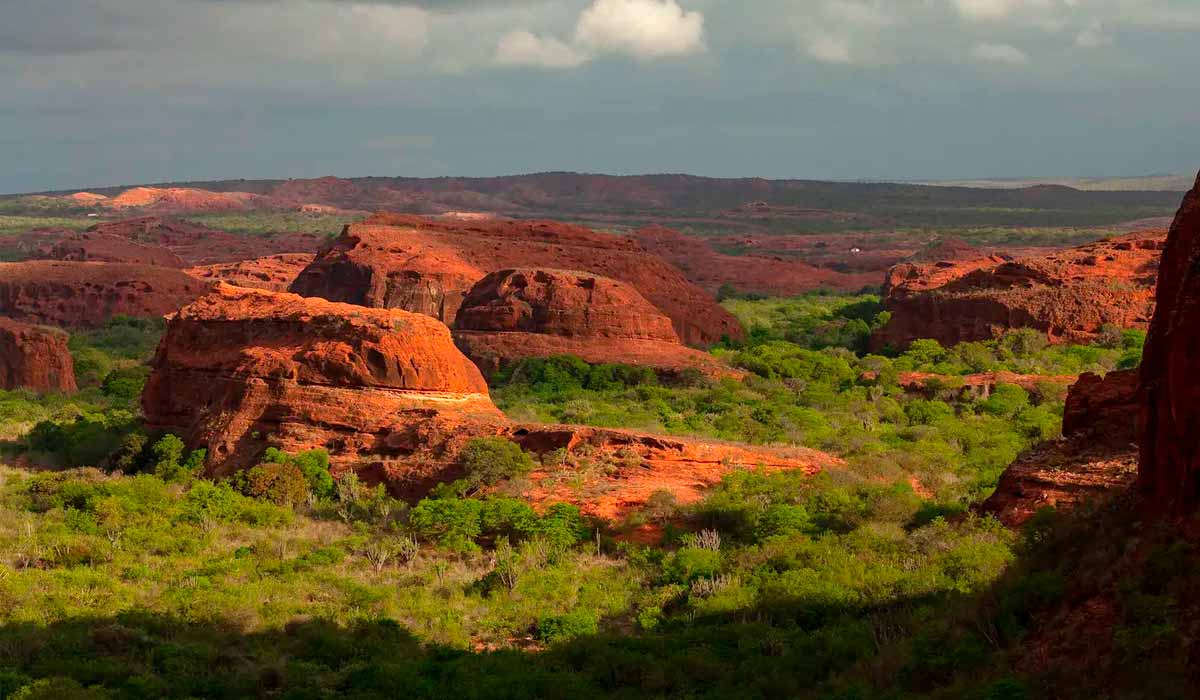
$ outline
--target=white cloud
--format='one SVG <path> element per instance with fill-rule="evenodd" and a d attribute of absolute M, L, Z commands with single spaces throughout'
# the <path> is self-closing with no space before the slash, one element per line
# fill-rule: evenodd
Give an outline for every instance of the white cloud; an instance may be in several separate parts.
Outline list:
<path fill-rule="evenodd" d="M 979 20 L 993 20 L 1006 18 L 1020 0 L 954 0 L 954 4 L 962 15 L 970 19 Z"/>
<path fill-rule="evenodd" d="M 495 58 L 496 62 L 503 65 L 530 66 L 554 69 L 574 68 L 588 61 L 590 57 L 586 54 L 559 40 L 551 37 L 541 37 L 527 31 L 514 31 L 502 37 L 496 49 Z"/>
<path fill-rule="evenodd" d="M 812 58 L 825 63 L 852 63 L 852 58 L 849 41 L 846 37 L 834 36 L 823 36 L 811 40 L 807 45 L 807 52 Z"/>
<path fill-rule="evenodd" d="M 704 16 L 698 11 L 686 11 L 674 0 L 595 0 L 581 15 L 575 30 L 575 40 L 579 45 L 598 52 L 623 53 L 644 59 L 693 54 L 704 50 Z"/>
<path fill-rule="evenodd" d="M 1021 50 L 1008 44 L 986 43 L 979 43 L 972 47 L 971 52 L 972 57 L 980 61 L 1013 65 L 1023 65 L 1029 62 L 1028 56 Z"/>
<path fill-rule="evenodd" d="M 1093 20 L 1076 35 L 1075 41 L 1075 45 L 1081 48 L 1095 48 L 1107 45 L 1112 42 L 1112 38 L 1105 32 L 1103 24 L 1098 20 Z"/>

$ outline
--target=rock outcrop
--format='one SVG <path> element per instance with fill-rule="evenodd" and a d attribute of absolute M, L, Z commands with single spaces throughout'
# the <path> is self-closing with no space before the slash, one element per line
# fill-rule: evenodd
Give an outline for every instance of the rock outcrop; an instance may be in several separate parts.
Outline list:
<path fill-rule="evenodd" d="M 221 476 L 255 464 L 267 446 L 294 452 L 317 448 L 328 450 L 335 474 L 353 469 L 371 483 L 384 483 L 397 497 L 423 496 L 434 484 L 461 477 L 460 452 L 471 438 L 489 436 L 509 439 L 543 459 L 544 466 L 530 477 L 529 497 L 536 502 L 566 500 L 604 517 L 618 517 L 646 503 L 655 491 L 669 489 L 682 503 L 699 498 L 699 492 L 736 468 L 797 469 L 812 473 L 838 460 L 811 450 L 760 448 L 575 426 L 515 425 L 494 408 L 479 370 L 454 348 L 448 328 L 426 316 L 393 309 L 371 309 L 289 294 L 221 285 L 174 316 L 157 351 L 142 401 L 148 429 L 174 432 L 194 448 L 206 448 L 208 473 Z M 555 464 L 545 464 L 552 454 L 563 458 Z M 585 469 L 598 463 L 605 469 Z"/>
<path fill-rule="evenodd" d="M 20 323 L 0 316 L 0 390 L 28 389 L 43 391 L 72 392 L 77 389 L 72 360 L 67 344 L 67 335 L 59 330 Z"/>
<path fill-rule="evenodd" d="M 206 292 L 210 286 L 176 269 L 154 266 L 119 263 L 40 261 L 0 264 L 0 314 L 31 323 L 61 326 L 97 326 L 116 315 L 143 317 L 162 316 L 177 310 Z"/>
<path fill-rule="evenodd" d="M 1139 405 L 1138 374 L 1136 370 L 1111 371 L 1102 378 L 1093 374 L 1084 374 L 1069 391 L 1064 411 L 1063 438 L 1042 443 L 1022 454 L 1002 475 L 995 491 L 980 507 L 980 511 L 993 514 L 1009 527 L 1017 527 L 1025 523 L 1040 509 L 1046 507 L 1068 510 L 1086 501 L 1110 496 L 1126 489 L 1135 481 L 1137 470 L 1136 423 Z"/>
<path fill-rule="evenodd" d="M 454 445 L 473 435 L 502 432 L 507 422 L 488 398 L 487 386 L 477 368 L 454 347 L 448 328 L 431 318 L 398 310 L 364 308 L 312 298 L 222 285 L 182 310 L 171 319 L 153 361 L 153 371 L 141 399 L 148 426 L 180 434 L 190 446 L 207 448 L 209 472 L 222 475 L 254 464 L 265 448 L 273 446 L 290 451 L 325 448 L 338 469 L 351 468 L 390 481 L 437 481 Z"/>
<path fill-rule="evenodd" d="M 162 246 L 149 244 L 143 244 L 126 237 L 92 231 L 73 235 L 58 242 L 44 256 L 49 259 L 82 262 L 117 262 L 178 268 L 185 267 L 182 259 L 172 251 Z"/>
<path fill-rule="evenodd" d="M 454 336 L 457 346 L 488 375 L 517 359 L 571 354 L 593 363 L 620 363 L 647 366 L 666 373 L 678 373 L 691 367 L 712 377 L 736 374 L 707 354 L 681 345 L 670 320 L 629 285 L 593 274 L 557 270 L 518 269 L 497 271 L 482 278 L 466 296 L 456 316 Z"/>
<path fill-rule="evenodd" d="M 289 290 L 299 294 L 372 307 L 395 308 L 426 314 L 453 326 L 460 305 L 471 288 L 488 273 L 503 269 L 530 268 L 577 270 L 626 282 L 671 319 L 677 335 L 687 344 L 712 344 L 724 336 L 742 337 L 743 331 L 735 319 L 667 263 L 645 252 L 636 242 L 572 225 L 543 221 L 487 220 L 483 221 L 435 220 L 409 215 L 382 214 L 346 227 L 341 236 L 322 249 L 313 264 L 303 271 Z"/>
<path fill-rule="evenodd" d="M 578 504 L 587 515 L 615 521 L 648 504 L 655 492 L 668 491 L 679 505 L 699 502 L 705 489 L 715 486 L 727 475 L 739 469 L 754 469 L 764 471 L 800 471 L 811 475 L 829 467 L 842 464 L 841 460 L 821 452 L 805 448 L 786 448 L 750 447 L 728 443 L 649 435 L 628 431 L 572 426 L 516 426 L 508 434 L 525 450 L 542 457 L 542 467 L 530 475 L 531 488 L 524 495 L 536 504 L 567 502 Z M 545 457 L 551 454 L 562 455 L 563 464 L 556 464 Z"/>
<path fill-rule="evenodd" d="M 315 255 L 307 253 L 292 253 L 275 255 L 228 263 L 220 263 L 192 267 L 185 270 L 189 275 L 205 281 L 222 282 L 237 286 L 281 292 L 286 291 L 302 270 L 312 263 Z"/>
<path fill-rule="evenodd" d="M 1094 340 L 1102 327 L 1146 328 L 1154 305 L 1154 279 L 1165 236 L 1159 232 L 1142 232 L 1112 238 L 1066 250 L 1011 261 L 997 255 L 975 260 L 898 265 L 889 272 L 885 285 L 884 305 L 892 315 L 890 322 L 871 339 L 875 348 L 890 346 L 902 348 L 917 338 L 932 338 L 947 346 L 969 341 L 989 340 L 1012 328 L 1031 328 L 1044 332 L 1051 342 L 1088 342 Z"/>
<path fill-rule="evenodd" d="M 1157 296 L 1158 302 L 1149 331 L 1142 362 L 1140 379 L 1143 395 L 1139 426 L 1140 450 L 1139 489 L 1148 508 L 1156 513 L 1174 515 L 1189 513 L 1200 507 L 1200 384 L 1197 380 L 1200 375 L 1200 181 L 1199 177 L 1195 188 L 1186 196 L 1170 230 L 1158 277 Z"/>

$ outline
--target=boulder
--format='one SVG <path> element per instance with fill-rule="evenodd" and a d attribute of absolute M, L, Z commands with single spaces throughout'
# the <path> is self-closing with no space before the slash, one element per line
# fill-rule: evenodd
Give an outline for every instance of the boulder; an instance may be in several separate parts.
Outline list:
<path fill-rule="evenodd" d="M 577 226 L 547 221 L 485 220 L 435 220 L 411 215 L 381 214 L 345 228 L 341 236 L 323 248 L 290 288 L 293 293 L 373 307 L 398 308 L 431 316 L 453 326 L 460 306 L 470 289 L 491 271 L 522 268 L 575 270 L 626 282 L 670 319 L 681 341 L 692 345 L 711 344 L 726 336 L 738 338 L 744 334 L 738 322 L 705 292 L 687 281 L 677 269 L 643 250 L 636 242 Z"/>
<path fill-rule="evenodd" d="M 1187 194 L 1170 230 L 1158 277 L 1157 295 L 1158 303 L 1150 326 L 1141 366 L 1140 383 L 1143 396 L 1139 421 L 1139 488 L 1148 509 L 1156 513 L 1174 515 L 1189 513 L 1200 507 L 1200 339 L 1200 185 L 1198 178 L 1195 188 Z"/>
<path fill-rule="evenodd" d="M 77 389 L 72 360 L 67 344 L 67 334 L 59 330 L 22 323 L 0 316 L 0 390 L 31 389 L 37 391 L 73 392 Z"/>

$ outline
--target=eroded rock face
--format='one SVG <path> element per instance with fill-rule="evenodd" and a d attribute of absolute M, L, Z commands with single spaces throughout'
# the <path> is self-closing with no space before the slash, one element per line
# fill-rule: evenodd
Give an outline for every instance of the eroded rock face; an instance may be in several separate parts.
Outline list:
<path fill-rule="evenodd" d="M 1158 232 L 1143 232 L 1121 236 L 1067 250 L 1016 260 L 995 256 L 972 260 L 898 265 L 889 272 L 885 285 L 884 305 L 892 314 L 891 321 L 872 338 L 874 348 L 907 346 L 913 339 L 932 338 L 947 346 L 963 342 L 993 339 L 1012 328 L 1031 328 L 1044 332 L 1051 342 L 1091 342 L 1103 326 L 1146 328 L 1154 307 L 1154 279 L 1165 236 Z"/>
<path fill-rule="evenodd" d="M 205 293 L 211 286 L 185 274 L 177 269 L 136 264 L 50 261 L 29 261 L 18 263 L 0 263 L 0 314 L 31 323 L 61 326 L 97 326 L 116 315 L 142 317 L 161 316 L 175 311 Z"/>
<path fill-rule="evenodd" d="M 628 284 L 586 273 L 560 270 L 517 269 L 497 271 L 486 276 L 471 289 L 457 313 L 454 335 L 457 344 L 487 375 L 518 359 L 570 354 L 594 363 L 618 363 L 648 366 L 670 375 L 692 368 L 712 377 L 737 374 L 707 354 L 681 345 L 670 320 Z"/>
<path fill-rule="evenodd" d="M 1069 390 L 1064 412 L 1063 438 L 1042 443 L 1023 453 L 1002 475 L 995 491 L 980 507 L 980 511 L 993 514 L 1009 527 L 1017 527 L 1025 523 L 1040 509 L 1046 507 L 1068 510 L 1086 501 L 1111 496 L 1128 488 L 1134 482 L 1137 472 L 1136 422 L 1139 408 L 1138 370 L 1112 371 L 1103 377 L 1085 373 Z"/>
<path fill-rule="evenodd" d="M 58 242 L 48 252 L 45 257 L 57 260 L 83 262 L 118 262 L 178 268 L 185 266 L 182 259 L 172 251 L 162 246 L 139 243 L 126 237 L 90 231 L 75 235 Z"/>
<path fill-rule="evenodd" d="M 26 389 L 45 391 L 72 392 L 77 389 L 72 360 L 67 344 L 67 334 L 57 330 L 20 323 L 0 316 L 0 390 Z"/>
<path fill-rule="evenodd" d="M 471 288 L 491 271 L 520 268 L 577 270 L 626 282 L 671 319 L 677 335 L 688 344 L 712 344 L 723 336 L 742 337 L 743 331 L 735 319 L 667 263 L 645 252 L 637 243 L 576 226 L 552 222 L 500 220 L 469 221 L 453 220 L 437 221 L 415 216 L 382 214 L 346 228 L 342 235 L 322 250 L 313 264 L 303 271 L 289 290 L 299 294 L 373 307 L 396 308 L 426 314 L 453 326 L 461 303 Z"/>
<path fill-rule="evenodd" d="M 1190 513 L 1200 506 L 1200 340 L 1200 183 L 1198 178 L 1196 186 L 1185 198 L 1170 230 L 1159 271 L 1157 293 L 1158 304 L 1151 324 L 1143 357 L 1140 378 L 1143 400 L 1139 422 L 1139 487 L 1147 507 L 1157 513 L 1176 514 Z"/>
<path fill-rule="evenodd" d="M 293 253 L 276 255 L 228 263 L 219 263 L 188 268 L 186 272 L 196 278 L 207 281 L 220 281 L 236 286 L 283 292 L 287 290 L 301 271 L 313 261 L 315 255 L 304 253 Z"/>
<path fill-rule="evenodd" d="M 490 401 L 486 384 L 477 368 L 455 349 L 448 329 L 434 319 L 398 310 L 369 309 L 312 298 L 220 285 L 215 291 L 183 309 L 171 320 L 153 362 L 153 371 L 141 400 L 149 427 L 178 433 L 190 446 L 207 448 L 210 472 L 221 475 L 253 464 L 268 446 L 295 452 L 319 447 L 329 451 L 334 465 L 397 480 L 438 480 L 437 469 L 446 467 L 444 453 L 473 435 L 501 432 L 507 422 Z"/>

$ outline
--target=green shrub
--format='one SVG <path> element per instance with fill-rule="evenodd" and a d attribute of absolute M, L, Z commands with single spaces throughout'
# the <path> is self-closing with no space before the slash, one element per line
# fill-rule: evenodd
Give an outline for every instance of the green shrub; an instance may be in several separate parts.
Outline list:
<path fill-rule="evenodd" d="M 105 377 L 101 386 L 102 393 L 107 396 L 121 402 L 130 403 L 136 402 L 139 398 L 149 374 L 148 367 L 130 367 L 111 371 Z"/>
<path fill-rule="evenodd" d="M 472 491 L 529 473 L 534 467 L 533 459 L 516 444 L 502 437 L 474 438 L 468 442 L 460 457 L 466 472 L 465 480 Z"/>
<path fill-rule="evenodd" d="M 276 448 L 268 448 L 262 458 L 262 463 L 267 463 L 279 465 L 292 465 L 298 468 L 307 484 L 307 490 L 318 498 L 329 498 L 335 495 L 336 491 L 335 484 L 330 471 L 330 465 L 328 452 L 322 449 L 316 449 L 292 455 L 287 454 Z"/>
<path fill-rule="evenodd" d="M 667 582 L 686 584 L 701 578 L 713 578 L 721 569 L 721 557 L 720 552 L 705 548 L 685 547 L 678 550 L 664 561 L 664 578 Z"/>
<path fill-rule="evenodd" d="M 409 526 L 417 536 L 427 541 L 432 541 L 445 548 L 457 551 L 473 551 L 478 549 L 475 539 L 482 533 L 482 503 L 474 499 L 433 499 L 427 498 L 420 501 L 409 514 Z"/>
<path fill-rule="evenodd" d="M 546 616 L 539 619 L 537 627 L 538 639 L 547 643 L 554 643 L 566 641 L 580 637 L 597 635 L 599 630 L 599 619 L 594 611 L 580 609 L 562 615 Z"/>
<path fill-rule="evenodd" d="M 255 466 L 243 475 L 243 490 L 246 495 L 256 498 L 267 500 L 279 506 L 293 506 L 305 502 L 309 495 L 309 484 L 300 468 L 294 464 L 282 464 L 269 462 Z"/>

